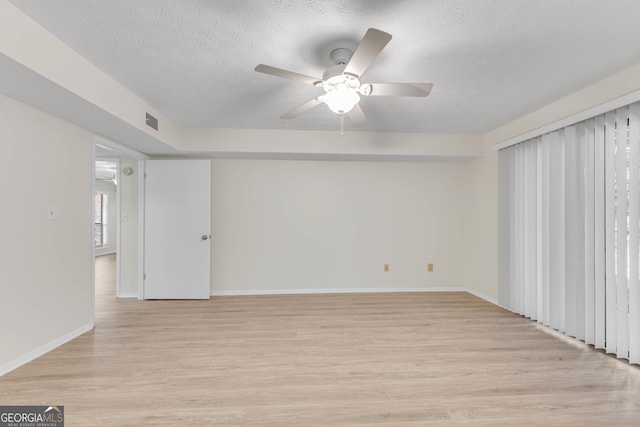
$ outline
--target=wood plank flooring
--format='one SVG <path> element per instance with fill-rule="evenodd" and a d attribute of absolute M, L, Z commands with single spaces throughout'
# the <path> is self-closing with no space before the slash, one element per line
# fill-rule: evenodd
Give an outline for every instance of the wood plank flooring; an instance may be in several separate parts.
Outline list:
<path fill-rule="evenodd" d="M 407 293 L 215 297 L 208 301 L 144 301 L 115 299 L 113 275 L 102 274 L 98 295 L 95 330 L 0 378 L 0 404 L 64 404 L 67 426 L 163 426 L 192 425 L 251 426 L 302 426 L 325 425 L 348 426 L 640 426 L 640 370 L 466 293 Z"/>

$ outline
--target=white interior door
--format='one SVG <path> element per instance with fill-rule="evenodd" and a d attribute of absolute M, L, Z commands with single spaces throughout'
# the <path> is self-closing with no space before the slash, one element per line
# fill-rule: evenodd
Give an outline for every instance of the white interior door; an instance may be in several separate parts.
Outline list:
<path fill-rule="evenodd" d="M 145 214 L 144 299 L 208 299 L 210 295 L 210 226 L 211 195 L 210 184 L 210 160 L 146 160 L 145 165 L 146 172 L 145 187 Z"/>

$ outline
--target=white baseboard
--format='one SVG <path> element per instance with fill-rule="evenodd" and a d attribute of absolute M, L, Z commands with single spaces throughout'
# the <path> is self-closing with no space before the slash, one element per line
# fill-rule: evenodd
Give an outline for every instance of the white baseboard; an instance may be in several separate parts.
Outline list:
<path fill-rule="evenodd" d="M 469 288 L 465 290 L 471 294 L 475 296 L 493 304 L 497 306 L 499 306 L 498 301 L 494 298 L 488 296 L 484 294 Z"/>
<path fill-rule="evenodd" d="M 279 289 L 257 290 L 245 290 L 211 291 L 211 296 L 229 296 L 272 295 L 307 294 L 328 294 L 351 293 L 386 293 L 401 292 L 405 293 L 410 292 L 466 292 L 499 307 L 497 300 L 482 293 L 466 287 L 444 287 L 433 287 L 425 288 L 421 287 L 409 288 L 331 288 L 309 289 Z"/>
<path fill-rule="evenodd" d="M 106 249 L 102 250 L 98 248 L 96 248 L 95 251 L 95 256 L 97 257 L 107 255 L 117 254 L 115 249 Z"/>
<path fill-rule="evenodd" d="M 387 293 L 400 292 L 404 293 L 411 292 L 464 292 L 468 289 L 461 287 L 430 287 L 428 288 L 422 287 L 410 288 L 330 288 L 308 289 L 279 289 L 257 290 L 246 290 L 212 291 L 211 296 L 230 296 L 253 295 L 276 295 L 299 294 L 327 294 L 350 293 Z"/>
<path fill-rule="evenodd" d="M 94 325 L 93 323 L 88 323 L 79 328 L 43 345 L 0 366 L 0 377 L 33 360 L 56 348 L 93 329 Z"/>
<path fill-rule="evenodd" d="M 116 296 L 119 298 L 138 298 L 138 294 L 136 293 L 121 293 Z"/>

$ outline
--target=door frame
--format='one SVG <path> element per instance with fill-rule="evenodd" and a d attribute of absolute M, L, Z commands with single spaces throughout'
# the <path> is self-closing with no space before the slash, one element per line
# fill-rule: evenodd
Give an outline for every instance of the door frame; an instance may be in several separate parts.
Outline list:
<path fill-rule="evenodd" d="M 143 277 L 144 241 L 144 160 L 151 158 L 144 154 L 122 144 L 107 139 L 99 135 L 92 134 L 92 172 L 91 195 L 90 199 L 93 213 L 93 205 L 95 190 L 95 172 L 96 150 L 97 147 L 113 152 L 113 157 L 118 158 L 118 165 L 120 157 L 125 156 L 137 160 L 138 170 L 137 178 L 138 194 L 138 233 L 137 240 L 138 244 L 137 263 L 138 270 L 137 285 L 137 299 L 143 299 Z M 95 251 L 93 224 L 92 219 L 92 230 L 91 237 L 92 257 L 91 261 L 92 277 L 91 282 L 93 323 L 95 324 Z M 116 249 L 117 255 L 120 255 L 121 232 L 120 191 L 117 192 L 116 223 L 117 230 L 116 239 Z M 120 262 L 120 257 L 117 256 L 116 263 L 116 287 L 117 297 L 120 297 L 120 277 L 121 273 Z M 120 182 L 120 171 L 118 166 L 117 176 L 118 182 Z"/>

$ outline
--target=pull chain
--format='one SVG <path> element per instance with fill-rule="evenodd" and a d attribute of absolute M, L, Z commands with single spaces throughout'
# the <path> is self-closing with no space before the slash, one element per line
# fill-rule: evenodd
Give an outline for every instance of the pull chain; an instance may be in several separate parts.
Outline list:
<path fill-rule="evenodd" d="M 343 139 L 344 131 L 344 114 L 340 114 L 340 135 L 341 139 Z"/>

